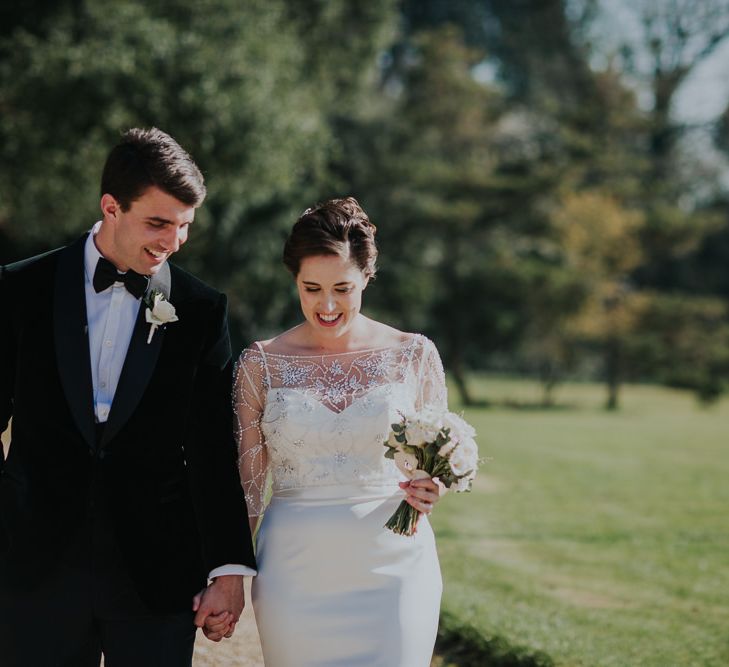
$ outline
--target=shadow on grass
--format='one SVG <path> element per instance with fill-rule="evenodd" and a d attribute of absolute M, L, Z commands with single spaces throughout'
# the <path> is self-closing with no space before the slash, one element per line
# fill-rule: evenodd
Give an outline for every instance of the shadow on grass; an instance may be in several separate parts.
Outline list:
<path fill-rule="evenodd" d="M 485 637 L 472 626 L 459 623 L 452 615 L 443 612 L 441 616 L 435 651 L 437 658 L 433 664 L 443 667 L 554 667 L 554 662 L 547 654 L 520 646 L 514 646 L 501 637 Z"/>
<path fill-rule="evenodd" d="M 496 404 L 494 402 L 488 399 L 472 399 L 467 402 L 461 402 L 462 407 L 469 408 L 489 408 L 494 406 Z"/>
<path fill-rule="evenodd" d="M 507 399 L 492 404 L 501 407 L 515 410 L 548 411 L 569 411 L 578 409 L 577 404 L 567 403 L 547 403 L 539 401 L 523 401 L 512 399 Z"/>
<path fill-rule="evenodd" d="M 542 401 L 530 401 L 507 398 L 499 400 L 475 400 L 461 406 L 466 409 L 477 408 L 482 408 L 486 409 L 493 408 L 497 408 L 526 411 L 569 411 L 579 409 L 578 405 L 573 403 L 559 402 L 554 402 L 546 403 Z"/>

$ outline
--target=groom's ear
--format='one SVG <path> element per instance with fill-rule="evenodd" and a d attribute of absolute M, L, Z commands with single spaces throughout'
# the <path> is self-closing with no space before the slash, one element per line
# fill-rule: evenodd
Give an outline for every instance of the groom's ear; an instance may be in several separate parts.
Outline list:
<path fill-rule="evenodd" d="M 106 193 L 101 198 L 100 206 L 104 219 L 116 219 L 121 209 L 119 202 L 110 194 Z"/>

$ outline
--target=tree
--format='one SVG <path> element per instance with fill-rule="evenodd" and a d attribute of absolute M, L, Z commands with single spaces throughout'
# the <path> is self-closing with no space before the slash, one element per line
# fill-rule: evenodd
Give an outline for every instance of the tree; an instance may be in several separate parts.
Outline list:
<path fill-rule="evenodd" d="M 667 385 L 695 390 L 702 403 L 710 403 L 716 400 L 726 388 L 729 377 L 729 307 L 725 301 L 714 297 L 688 297 L 684 294 L 649 293 L 641 305 L 628 352 L 631 363 L 637 371 L 656 378 Z"/>
<path fill-rule="evenodd" d="M 329 181 L 328 162 L 336 147 L 328 117 L 344 97 L 355 106 L 363 81 L 348 74 L 375 68 L 377 46 L 395 17 L 389 3 L 347 2 L 309 3 L 314 30 L 286 0 L 176 2 L 123 0 L 112 4 L 89 0 L 52 6 L 36 2 L 39 28 L 21 21 L 0 37 L 0 165 L 0 240 L 5 246 L 0 261 L 4 262 L 57 245 L 91 226 L 98 213 L 98 182 L 105 154 L 124 129 L 134 125 L 162 127 L 191 152 L 206 176 L 209 196 L 197 216 L 193 236 L 198 238 L 181 252 L 177 260 L 229 294 L 234 342 L 238 344 L 279 328 L 294 313 L 294 295 L 279 260 L 284 233 L 305 203 L 320 196 L 321 184 Z M 356 26 L 360 46 L 347 57 L 334 36 Z M 367 16 L 367 24 L 356 24 L 355 16 Z M 336 62 L 326 59 L 338 47 Z"/>
<path fill-rule="evenodd" d="M 633 6 L 639 14 L 642 37 L 641 47 L 625 44 L 624 53 L 630 57 L 626 63 L 632 66 L 633 72 L 646 81 L 652 94 L 650 149 L 653 160 L 653 175 L 657 186 L 672 175 L 670 162 L 684 128 L 673 116 L 673 108 L 676 95 L 684 81 L 702 62 L 706 60 L 729 35 L 729 2 L 725 0 L 708 0 L 698 3 L 688 0 L 642 0 Z M 645 68 L 640 66 L 636 48 L 646 49 L 648 57 Z"/>
<path fill-rule="evenodd" d="M 398 86 L 392 87 L 392 71 L 384 92 L 390 100 L 380 113 L 345 132 L 347 154 L 356 158 L 338 166 L 344 178 L 369 195 L 364 204 L 374 221 L 383 220 L 378 236 L 384 250 L 380 273 L 382 281 L 371 288 L 375 308 L 403 327 L 429 332 L 438 343 L 465 404 L 475 402 L 467 384 L 466 369 L 496 352 L 514 351 L 526 327 L 525 294 L 548 284 L 536 278 L 552 261 L 542 255 L 539 240 L 549 223 L 543 207 L 559 171 L 539 159 L 549 133 L 525 113 L 506 118 L 502 94 L 494 87 L 477 81 L 471 68 L 483 59 L 483 54 L 464 45 L 460 31 L 450 26 L 423 32 L 412 39 L 410 56 L 403 60 Z"/>
<path fill-rule="evenodd" d="M 729 0 L 708 0 L 698 3 L 687 0 L 642 0 L 631 4 L 636 30 L 625 30 L 623 39 L 610 56 L 624 72 L 624 77 L 650 96 L 651 104 L 646 116 L 645 156 L 649 167 L 643 187 L 643 207 L 646 212 L 646 224 L 642 234 L 646 260 L 637 275 L 638 280 L 647 287 L 671 290 L 680 288 L 675 279 L 675 263 L 698 247 L 705 235 L 716 228 L 715 216 L 704 214 L 707 210 L 697 192 L 707 192 L 707 180 L 714 178 L 714 189 L 722 190 L 718 173 L 708 174 L 705 169 L 697 170 L 694 164 L 686 168 L 682 163 L 687 159 L 681 143 L 695 131 L 675 116 L 676 99 L 683 83 L 729 36 Z M 700 171 L 700 178 L 692 177 Z"/>
<path fill-rule="evenodd" d="M 571 325 L 575 333 L 600 346 L 603 350 L 605 373 L 608 390 L 607 409 L 615 409 L 618 405 L 619 387 L 624 375 L 624 341 L 634 328 L 636 295 L 630 283 L 630 274 L 640 263 L 643 258 L 638 234 L 644 219 L 641 212 L 625 208 L 614 196 L 596 191 L 583 191 L 565 195 L 562 205 L 554 214 L 555 223 L 561 234 L 563 246 L 571 264 L 583 279 L 589 294 L 584 306 L 572 320 Z"/>
<path fill-rule="evenodd" d="M 0 127 L 4 169 L 1 200 L 5 203 L 4 224 L 13 223 L 15 235 L 32 241 L 48 237 L 48 220 L 56 221 L 50 233 L 58 238 L 84 228 L 96 206 L 98 175 L 104 154 L 120 130 L 135 124 L 162 126 L 188 147 L 207 173 L 210 187 L 209 208 L 225 230 L 227 218 L 293 187 L 304 164 L 312 163 L 313 148 L 325 140 L 326 132 L 305 80 L 301 78 L 302 58 L 293 31 L 284 23 L 283 3 L 263 1 L 244 4 L 217 0 L 214 7 L 181 1 L 172 6 L 153 2 L 85 3 L 82 12 L 69 12 L 58 18 L 46 39 L 19 29 L 2 45 L 5 53 L 0 76 L 4 122 Z"/>

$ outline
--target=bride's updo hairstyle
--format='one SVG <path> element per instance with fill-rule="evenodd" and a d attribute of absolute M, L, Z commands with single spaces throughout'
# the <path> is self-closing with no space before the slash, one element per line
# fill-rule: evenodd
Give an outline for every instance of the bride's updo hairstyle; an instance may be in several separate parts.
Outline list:
<path fill-rule="evenodd" d="M 366 278 L 370 279 L 374 277 L 376 270 L 377 249 L 374 236 L 377 230 L 354 197 L 347 197 L 325 201 L 305 210 L 294 225 L 285 243 L 283 253 L 283 262 L 295 277 L 299 274 L 302 260 L 311 256 L 334 255 L 350 260 L 362 271 Z"/>

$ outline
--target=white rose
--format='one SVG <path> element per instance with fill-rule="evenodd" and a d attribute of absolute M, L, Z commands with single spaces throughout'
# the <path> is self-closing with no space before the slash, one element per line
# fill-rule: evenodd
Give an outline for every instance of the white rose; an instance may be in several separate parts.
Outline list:
<path fill-rule="evenodd" d="M 426 435 L 421 423 L 418 421 L 408 422 L 405 435 L 406 435 L 407 443 L 412 446 L 419 447 L 423 445 L 426 441 Z"/>
<path fill-rule="evenodd" d="M 163 323 L 177 321 L 176 311 L 173 305 L 166 300 L 164 298 L 162 294 L 157 294 L 154 298 L 154 302 L 151 311 L 152 316 Z"/>
<path fill-rule="evenodd" d="M 458 443 L 458 440 L 451 439 L 439 448 L 438 454 L 439 456 L 447 458 L 452 450 L 453 450 Z"/>
<path fill-rule="evenodd" d="M 408 420 L 406 431 L 406 436 L 408 444 L 419 447 L 426 443 L 434 442 L 436 439 L 442 427 L 440 418 L 435 413 L 429 412 L 420 413 L 417 417 Z"/>
<path fill-rule="evenodd" d="M 470 438 L 464 438 L 452 451 L 449 458 L 449 462 L 451 469 L 456 476 L 461 476 L 476 468 L 478 463 L 478 450 L 475 441 Z"/>
<path fill-rule="evenodd" d="M 162 293 L 154 291 L 152 295 L 152 305 L 145 310 L 145 321 L 151 325 L 147 340 L 148 345 L 150 343 L 157 327 L 180 320 L 176 315 L 174 306 L 167 301 Z"/>
<path fill-rule="evenodd" d="M 452 412 L 448 412 L 443 416 L 442 423 L 444 428 L 449 428 L 451 432 L 451 436 L 456 438 L 456 440 L 463 438 L 475 438 L 476 433 L 473 427 L 460 416 Z"/>

